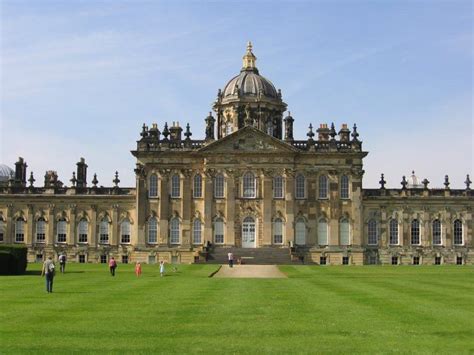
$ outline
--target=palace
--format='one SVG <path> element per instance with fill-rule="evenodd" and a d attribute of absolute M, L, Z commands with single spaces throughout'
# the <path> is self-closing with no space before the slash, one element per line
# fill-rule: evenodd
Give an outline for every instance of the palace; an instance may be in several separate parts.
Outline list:
<path fill-rule="evenodd" d="M 112 188 L 99 186 L 95 174 L 89 185 L 86 161 L 82 157 L 68 187 L 60 181 L 55 171 L 46 171 L 43 187 L 35 186 L 33 174 L 27 175 L 27 163 L 20 157 L 13 170 L 4 165 L 0 166 L 0 243 L 27 245 L 29 262 L 41 261 L 48 255 L 66 253 L 69 260 L 80 262 L 107 262 L 111 256 L 124 263 L 137 261 L 152 263 L 162 260 L 179 263 L 219 262 L 230 248 L 238 256 L 248 256 L 245 262 L 301 262 L 321 264 L 474 264 L 473 217 L 474 195 L 467 175 L 465 190 L 450 189 L 447 175 L 443 189 L 431 189 L 426 179 L 420 182 L 415 175 L 402 179 L 401 188 L 386 188 L 383 174 L 378 189 L 362 189 L 363 159 L 368 153 L 363 150 L 356 126 L 322 124 L 314 131 L 311 124 L 305 140 L 294 139 L 293 120 L 279 90 L 260 74 L 249 42 L 240 73 L 219 90 L 211 112 L 205 119 L 206 127 L 204 140 L 193 140 L 189 124 L 183 129 L 178 123 L 143 125 L 136 149 L 131 152 L 136 159 L 136 187 L 122 188 L 117 172 Z"/>

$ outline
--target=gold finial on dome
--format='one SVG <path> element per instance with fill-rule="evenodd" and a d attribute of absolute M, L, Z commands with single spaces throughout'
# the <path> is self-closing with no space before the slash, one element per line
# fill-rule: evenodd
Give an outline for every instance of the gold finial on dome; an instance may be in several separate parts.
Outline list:
<path fill-rule="evenodd" d="M 253 47 L 251 42 L 249 41 L 247 44 L 247 51 L 245 55 L 243 57 L 243 70 L 256 70 L 256 56 L 253 54 L 252 49 Z"/>

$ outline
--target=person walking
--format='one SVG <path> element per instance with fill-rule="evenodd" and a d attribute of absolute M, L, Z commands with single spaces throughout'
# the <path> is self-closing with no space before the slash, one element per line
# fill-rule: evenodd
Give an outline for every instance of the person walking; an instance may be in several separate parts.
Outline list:
<path fill-rule="evenodd" d="M 161 260 L 160 263 L 160 276 L 163 277 L 165 272 L 165 265 L 163 260 Z"/>
<path fill-rule="evenodd" d="M 66 261 L 67 259 L 65 253 L 63 253 L 59 256 L 60 272 L 64 274 L 65 272 Z"/>
<path fill-rule="evenodd" d="M 140 277 L 142 272 L 142 268 L 140 263 L 141 262 L 137 261 L 135 267 L 135 273 L 137 277 Z"/>
<path fill-rule="evenodd" d="M 228 255 L 228 263 L 230 268 L 234 267 L 233 266 L 233 263 L 234 257 L 232 252 L 229 252 Z"/>
<path fill-rule="evenodd" d="M 111 257 L 109 261 L 109 266 L 110 272 L 112 276 L 115 276 L 115 270 L 117 266 L 117 264 L 114 258 L 115 257 Z"/>
<path fill-rule="evenodd" d="M 51 256 L 49 256 L 45 262 L 43 264 L 41 276 L 45 276 L 46 282 L 46 290 L 48 293 L 52 293 L 53 285 L 53 281 L 55 274 L 55 266 L 54 261 L 53 261 Z"/>

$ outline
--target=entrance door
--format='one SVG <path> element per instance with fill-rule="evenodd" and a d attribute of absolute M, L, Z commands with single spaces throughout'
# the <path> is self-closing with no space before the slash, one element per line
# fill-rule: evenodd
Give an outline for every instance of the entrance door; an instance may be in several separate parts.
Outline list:
<path fill-rule="evenodd" d="M 254 219 L 250 217 L 246 217 L 243 222 L 242 227 L 242 247 L 247 248 L 255 248 L 255 223 Z"/>

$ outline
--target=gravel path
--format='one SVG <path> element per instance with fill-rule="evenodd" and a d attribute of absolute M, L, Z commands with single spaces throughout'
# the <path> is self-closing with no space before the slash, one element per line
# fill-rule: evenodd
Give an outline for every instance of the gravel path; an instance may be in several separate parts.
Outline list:
<path fill-rule="evenodd" d="M 219 271 L 213 276 L 219 278 L 287 278 L 287 276 L 280 271 L 277 266 L 273 265 L 234 265 L 233 269 L 227 265 L 223 265 Z"/>

